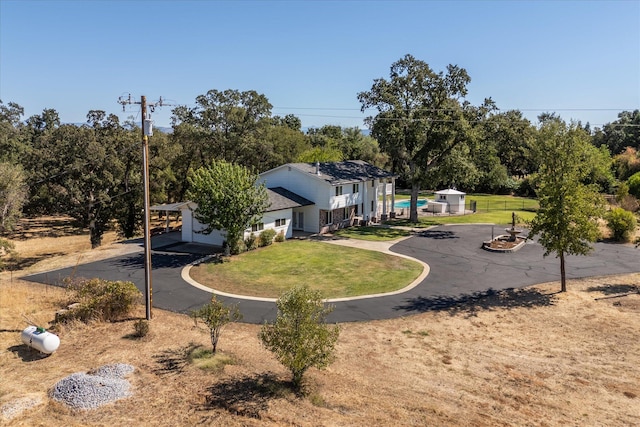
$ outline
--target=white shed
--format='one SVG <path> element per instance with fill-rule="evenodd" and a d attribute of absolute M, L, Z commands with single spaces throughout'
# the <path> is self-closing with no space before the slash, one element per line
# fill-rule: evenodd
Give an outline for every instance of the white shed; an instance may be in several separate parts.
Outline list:
<path fill-rule="evenodd" d="M 436 197 L 435 202 L 447 204 L 447 211 L 450 213 L 465 213 L 465 197 L 466 193 L 453 189 L 447 189 L 435 192 Z"/>

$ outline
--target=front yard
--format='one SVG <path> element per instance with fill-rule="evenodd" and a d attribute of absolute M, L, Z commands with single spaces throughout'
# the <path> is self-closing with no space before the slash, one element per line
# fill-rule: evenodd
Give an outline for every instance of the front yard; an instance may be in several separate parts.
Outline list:
<path fill-rule="evenodd" d="M 193 279 L 216 290 L 235 294 L 277 298 L 285 291 L 299 284 L 307 284 L 313 289 L 321 291 L 325 298 L 339 298 L 395 291 L 408 285 L 421 274 L 423 267 L 417 262 L 378 252 L 334 245 L 320 242 L 292 240 L 245 253 L 221 262 L 219 258 L 191 269 L 190 274 Z"/>

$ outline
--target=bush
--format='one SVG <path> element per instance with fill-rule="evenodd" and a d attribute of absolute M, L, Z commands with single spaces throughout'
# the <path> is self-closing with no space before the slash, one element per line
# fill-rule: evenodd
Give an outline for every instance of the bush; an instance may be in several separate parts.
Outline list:
<path fill-rule="evenodd" d="M 144 337 L 148 334 L 149 330 L 149 322 L 145 319 L 138 319 L 134 324 L 134 336 L 140 338 Z"/>
<path fill-rule="evenodd" d="M 291 289 L 283 294 L 276 303 L 278 311 L 274 324 L 265 323 L 262 327 L 259 336 L 263 345 L 274 353 L 279 362 L 291 372 L 294 387 L 299 390 L 301 386 L 304 373 L 311 367 L 322 369 L 328 366 L 334 359 L 334 350 L 339 334 L 339 326 L 330 327 L 325 323 L 326 316 L 332 311 L 333 307 L 326 307 L 322 300 L 320 292 L 311 290 L 307 285 Z"/>
<path fill-rule="evenodd" d="M 267 246 L 271 245 L 276 234 L 275 230 L 271 229 L 267 229 L 261 232 L 259 236 L 259 243 L 261 247 Z"/>
<path fill-rule="evenodd" d="M 640 172 L 637 172 L 630 177 L 627 182 L 628 187 L 628 191 L 629 193 L 637 198 L 640 198 Z"/>
<path fill-rule="evenodd" d="M 275 240 L 277 242 L 283 242 L 286 240 L 285 235 L 283 230 L 282 230 L 276 235 Z"/>
<path fill-rule="evenodd" d="M 108 321 L 113 321 L 130 314 L 136 304 L 141 300 L 142 294 L 132 282 L 112 281 L 95 278 L 88 280 L 82 280 L 68 284 L 68 289 L 71 293 L 71 302 L 78 303 L 58 318 L 62 321 L 77 320 L 85 322 L 93 320 Z"/>
<path fill-rule="evenodd" d="M 209 303 L 203 306 L 199 309 L 191 312 L 191 316 L 194 320 L 195 325 L 198 326 L 198 320 L 204 323 L 209 330 L 212 347 L 212 353 L 216 353 L 219 338 L 225 326 L 229 323 L 241 320 L 242 316 L 237 305 L 232 305 L 228 306 L 218 300 L 214 295 Z"/>
<path fill-rule="evenodd" d="M 246 250 L 248 251 L 253 250 L 257 248 L 257 239 L 254 233 L 251 233 L 247 239 L 245 240 Z"/>
<path fill-rule="evenodd" d="M 515 195 L 523 197 L 535 197 L 536 195 L 535 184 L 530 176 L 521 180 L 518 185 L 515 191 Z"/>
<path fill-rule="evenodd" d="M 612 232 L 612 238 L 617 241 L 629 241 L 633 234 L 637 226 L 637 222 L 634 214 L 621 208 L 613 208 L 607 216 L 607 224 Z"/>

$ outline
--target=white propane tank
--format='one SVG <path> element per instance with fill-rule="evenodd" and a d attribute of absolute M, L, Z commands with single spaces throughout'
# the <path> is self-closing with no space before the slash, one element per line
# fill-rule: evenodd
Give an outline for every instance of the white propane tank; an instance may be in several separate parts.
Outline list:
<path fill-rule="evenodd" d="M 34 326 L 29 326 L 22 331 L 21 338 L 23 343 L 43 353 L 50 354 L 54 352 L 58 349 L 60 342 L 59 336 L 46 331 L 45 329 Z"/>

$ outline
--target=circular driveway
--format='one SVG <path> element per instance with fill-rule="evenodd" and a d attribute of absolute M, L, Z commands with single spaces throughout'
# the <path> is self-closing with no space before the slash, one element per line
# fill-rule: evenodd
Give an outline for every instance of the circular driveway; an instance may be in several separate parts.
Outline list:
<path fill-rule="evenodd" d="M 463 301 L 500 290 L 559 280 L 559 261 L 553 254 L 545 258 L 543 248 L 532 240 L 515 253 L 493 253 L 481 249 L 482 241 L 491 239 L 492 225 L 456 225 L 436 227 L 394 244 L 389 250 L 423 261 L 430 266 L 430 273 L 420 284 L 402 294 L 335 302 L 335 308 L 328 318 L 329 322 L 347 322 L 400 317 L 430 310 L 451 308 Z M 212 294 L 189 285 L 181 277 L 181 269 L 203 256 L 198 254 L 179 253 L 161 249 L 153 251 L 152 264 L 153 307 L 184 313 L 197 308 L 209 301 Z M 590 256 L 569 256 L 566 260 L 567 279 L 640 272 L 639 250 L 630 245 L 596 243 Z M 75 277 L 98 277 L 111 280 L 130 280 L 143 290 L 144 286 L 143 254 L 139 253 L 117 257 L 70 268 L 32 275 L 23 279 L 42 283 L 57 284 L 75 270 Z M 224 297 L 218 298 L 226 303 L 238 303 L 246 323 L 259 323 L 275 319 L 277 306 L 272 302 Z M 501 233 L 502 228 L 495 226 L 496 235 Z"/>

